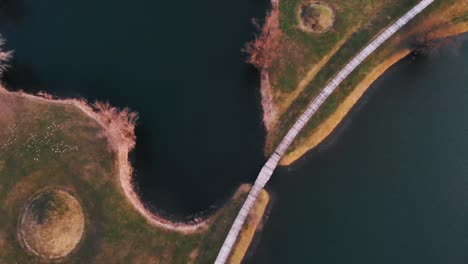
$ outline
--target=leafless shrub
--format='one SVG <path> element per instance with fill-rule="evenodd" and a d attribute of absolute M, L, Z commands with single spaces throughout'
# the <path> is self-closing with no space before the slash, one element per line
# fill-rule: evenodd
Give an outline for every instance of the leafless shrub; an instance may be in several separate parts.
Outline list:
<path fill-rule="evenodd" d="M 109 102 L 100 102 L 96 101 L 93 105 L 94 109 L 98 112 L 103 121 L 111 132 L 120 132 L 122 139 L 131 149 L 134 147 L 135 143 L 136 136 L 134 131 L 136 123 L 138 119 L 138 114 L 130 110 L 129 108 L 119 109 L 110 105 Z"/>
<path fill-rule="evenodd" d="M 4 38 L 1 35 L 0 37 L 0 76 L 2 75 L 4 71 L 6 71 L 8 67 L 9 67 L 8 62 L 12 57 L 13 55 L 13 51 L 5 51 L 2 49 L 5 42 Z"/>
<path fill-rule="evenodd" d="M 44 91 L 39 91 L 37 94 L 37 96 L 50 100 L 54 99 L 53 98 L 53 96 Z"/>
<path fill-rule="evenodd" d="M 279 12 L 277 8 L 273 8 L 269 13 L 267 13 L 265 22 L 263 26 L 261 26 L 256 19 L 252 19 L 252 23 L 255 27 L 259 33 L 259 35 L 255 34 L 255 39 L 251 42 L 247 43 L 242 51 L 249 55 L 248 62 L 256 67 L 260 69 L 268 68 L 270 66 L 274 56 L 274 52 L 279 44 L 282 34 L 281 30 L 279 28 Z"/>
<path fill-rule="evenodd" d="M 429 31 L 415 38 L 412 45 L 413 49 L 411 56 L 413 58 L 421 55 L 425 56 L 432 55 L 436 55 L 440 50 L 440 48 L 448 45 L 452 47 L 452 51 L 456 52 L 462 44 L 454 38 L 441 38 L 435 33 Z"/>

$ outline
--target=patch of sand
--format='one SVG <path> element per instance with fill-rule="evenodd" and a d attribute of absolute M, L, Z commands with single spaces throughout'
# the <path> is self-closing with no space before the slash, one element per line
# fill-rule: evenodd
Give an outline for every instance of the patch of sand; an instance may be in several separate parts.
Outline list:
<path fill-rule="evenodd" d="M 6 243 L 6 239 L 4 233 L 0 232 L 0 250 L 2 250 Z"/>

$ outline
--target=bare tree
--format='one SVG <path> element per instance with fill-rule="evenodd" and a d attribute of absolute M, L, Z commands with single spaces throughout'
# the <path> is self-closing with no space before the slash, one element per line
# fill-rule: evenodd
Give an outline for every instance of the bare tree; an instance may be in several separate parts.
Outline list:
<path fill-rule="evenodd" d="M 428 31 L 423 34 L 415 38 L 412 44 L 412 51 L 411 55 L 413 58 L 417 56 L 422 55 L 426 56 L 429 55 L 433 55 L 439 51 L 441 47 L 448 45 L 454 45 L 454 47 L 459 46 L 459 43 L 453 38 L 441 38 L 435 33 L 431 31 Z"/>
<path fill-rule="evenodd" d="M 107 127 L 112 133 L 121 135 L 121 142 L 125 142 L 131 150 L 134 146 L 136 137 L 134 131 L 135 126 L 138 118 L 138 114 L 132 111 L 128 108 L 120 109 L 113 107 L 107 102 L 100 102 L 96 101 L 93 105 L 94 109 L 96 109 L 105 123 Z"/>
<path fill-rule="evenodd" d="M 6 71 L 8 67 L 9 67 L 8 62 L 12 57 L 13 55 L 13 51 L 5 51 L 3 50 L 3 46 L 5 42 L 4 38 L 0 35 L 0 76 L 2 75 L 4 71 Z"/>

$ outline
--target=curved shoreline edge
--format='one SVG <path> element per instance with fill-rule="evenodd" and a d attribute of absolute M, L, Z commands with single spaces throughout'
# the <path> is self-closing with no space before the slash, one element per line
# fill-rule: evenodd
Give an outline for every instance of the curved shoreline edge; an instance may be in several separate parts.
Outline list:
<path fill-rule="evenodd" d="M 197 218 L 193 221 L 189 222 L 175 222 L 157 215 L 149 211 L 136 193 L 134 188 L 132 175 L 133 169 L 128 159 L 128 154 L 135 146 L 135 140 L 133 132 L 134 124 L 130 124 L 130 131 L 122 131 L 119 124 L 115 120 L 112 115 L 117 115 L 122 114 L 115 108 L 109 107 L 109 113 L 100 112 L 95 109 L 84 99 L 56 99 L 44 92 L 40 92 L 36 95 L 26 93 L 22 91 L 10 91 L 2 85 L 0 85 L 0 93 L 16 95 L 17 96 L 47 103 L 61 104 L 74 106 L 87 116 L 97 122 L 104 129 L 109 146 L 116 153 L 117 169 L 120 186 L 121 186 L 125 196 L 132 206 L 149 224 L 166 230 L 178 232 L 185 234 L 191 234 L 206 231 L 211 223 L 218 215 L 222 208 L 218 209 L 215 213 L 205 219 Z M 239 195 L 241 191 L 249 191 L 245 189 L 251 186 L 243 183 L 237 190 L 227 204 Z M 127 111 L 125 114 L 131 113 Z"/>
<path fill-rule="evenodd" d="M 352 92 L 340 104 L 334 112 L 316 127 L 312 133 L 305 138 L 303 144 L 286 153 L 284 157 L 280 160 L 279 165 L 287 167 L 302 157 L 308 152 L 312 150 L 330 136 L 364 94 L 378 78 L 384 74 L 389 68 L 410 54 L 413 50 L 409 48 L 402 48 L 391 53 L 378 64 L 374 66 L 364 79 L 358 82 Z M 271 123 L 276 114 L 275 107 L 272 96 L 272 90 L 269 78 L 267 68 L 261 68 L 261 83 L 260 87 L 261 101 L 263 112 L 263 122 L 267 130 L 267 135 L 272 127 Z M 460 23 L 462 24 L 449 25 L 443 28 L 436 29 L 431 32 L 436 34 L 438 39 L 453 37 L 468 32 L 468 23 Z M 267 15 L 267 23 L 276 25 L 277 21 L 271 21 L 271 19 L 279 19 L 278 5 L 272 1 L 272 9 L 271 14 L 275 14 L 274 17 Z M 266 149 L 263 151 L 266 153 Z"/>
<path fill-rule="evenodd" d="M 371 65 L 364 78 L 358 80 L 348 88 L 351 92 L 337 103 L 336 109 L 306 133 L 300 136 L 301 144 L 297 144 L 289 149 L 279 163 L 282 167 L 290 165 L 320 144 L 329 136 L 372 84 L 377 79 L 391 66 L 412 52 L 410 45 L 415 45 L 419 41 L 424 41 L 427 36 L 430 41 L 456 36 L 468 32 L 468 22 L 466 18 L 460 17 L 460 8 L 466 10 L 467 5 L 460 7 L 450 5 L 447 9 L 437 9 L 437 14 L 442 18 L 428 16 L 423 20 L 418 21 L 418 25 L 412 28 L 394 41 L 388 52 L 379 57 L 380 61 Z M 297 85 L 296 89 L 282 95 L 276 87 L 272 87 L 271 79 L 276 79 L 269 71 L 272 61 L 278 53 L 279 46 L 277 39 L 284 34 L 280 26 L 281 11 L 278 0 L 271 0 L 271 9 L 267 12 L 264 24 L 258 37 L 247 45 L 247 51 L 251 54 L 248 62 L 259 69 L 261 82 L 260 89 L 262 112 L 262 120 L 267 132 L 264 154 L 269 155 L 273 150 L 273 141 L 277 140 L 276 135 L 286 131 L 279 131 L 277 119 L 290 107 L 290 103 L 297 98 L 306 85 L 314 79 L 316 74 L 327 64 L 331 56 L 335 54 L 348 39 L 349 35 L 345 35 L 334 47 L 309 69 L 305 76 Z M 458 14 L 457 20 L 450 20 L 451 14 Z M 349 34 L 356 31 L 356 28 L 351 30 Z"/>
<path fill-rule="evenodd" d="M 412 20 L 432 4 L 436 0 L 421 0 L 410 9 L 384 29 L 368 43 L 343 66 L 327 83 L 312 100 L 308 102 L 307 107 L 288 129 L 286 135 L 283 136 L 279 144 L 277 144 L 274 150 L 260 171 L 254 185 L 248 195 L 248 197 L 240 209 L 232 226 L 217 256 L 215 263 L 225 264 L 231 252 L 243 226 L 245 221 L 256 201 L 260 192 L 265 186 L 271 178 L 277 166 L 288 148 L 318 110 L 329 97 L 354 70 L 358 67 L 371 55 L 390 38 L 404 26 Z"/>
<path fill-rule="evenodd" d="M 310 151 L 314 149 L 330 136 L 342 122 L 346 118 L 348 114 L 359 101 L 365 93 L 372 85 L 377 80 L 394 65 L 408 56 L 413 50 L 406 48 L 393 53 L 382 62 L 374 67 L 365 78 L 358 83 L 353 90 L 339 106 L 334 113 L 324 120 L 306 140 L 301 146 L 286 154 L 280 162 L 280 165 L 284 166 L 288 166 L 301 158 Z M 438 39 L 440 39 L 458 36 L 468 32 L 468 24 L 463 24 L 461 25 L 452 27 L 442 31 L 437 31 Z"/>

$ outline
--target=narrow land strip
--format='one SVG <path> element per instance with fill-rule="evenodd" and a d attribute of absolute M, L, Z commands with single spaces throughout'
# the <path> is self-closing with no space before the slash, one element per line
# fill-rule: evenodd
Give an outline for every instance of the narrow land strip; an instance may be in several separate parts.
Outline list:
<path fill-rule="evenodd" d="M 373 83 L 385 72 L 396 63 L 411 53 L 412 49 L 403 49 L 394 53 L 384 61 L 373 68 L 369 73 L 346 98 L 339 106 L 336 111 L 319 125 L 309 137 L 290 152 L 285 154 L 281 160 L 279 165 L 288 166 L 297 160 L 310 150 L 317 146 L 330 135 L 347 115 Z M 453 27 L 448 30 L 444 30 L 440 32 L 436 32 L 437 38 L 442 38 L 454 36 L 468 31 L 468 24 L 460 24 L 460 25 Z"/>
<path fill-rule="evenodd" d="M 247 219 L 246 223 L 240 233 L 239 238 L 234 246 L 232 253 L 229 260 L 229 264 L 240 264 L 248 251 L 254 237 L 257 232 L 261 231 L 263 218 L 267 208 L 270 198 L 268 194 L 264 189 L 262 191 L 258 198 L 256 203 L 252 209 L 252 211 Z"/>
<path fill-rule="evenodd" d="M 248 195 L 248 197 L 237 216 L 219 252 L 215 264 L 224 264 L 230 256 L 232 249 L 238 238 L 239 233 L 242 228 L 245 221 L 259 194 L 272 175 L 281 158 L 298 134 L 319 108 L 348 75 L 349 75 L 369 56 L 388 39 L 427 7 L 435 1 L 433 0 L 422 0 L 404 15 L 381 33 L 370 43 L 365 47 L 344 67 L 334 77 L 308 106 L 301 116 L 296 121 L 270 157 L 260 172 L 254 185 Z"/>

